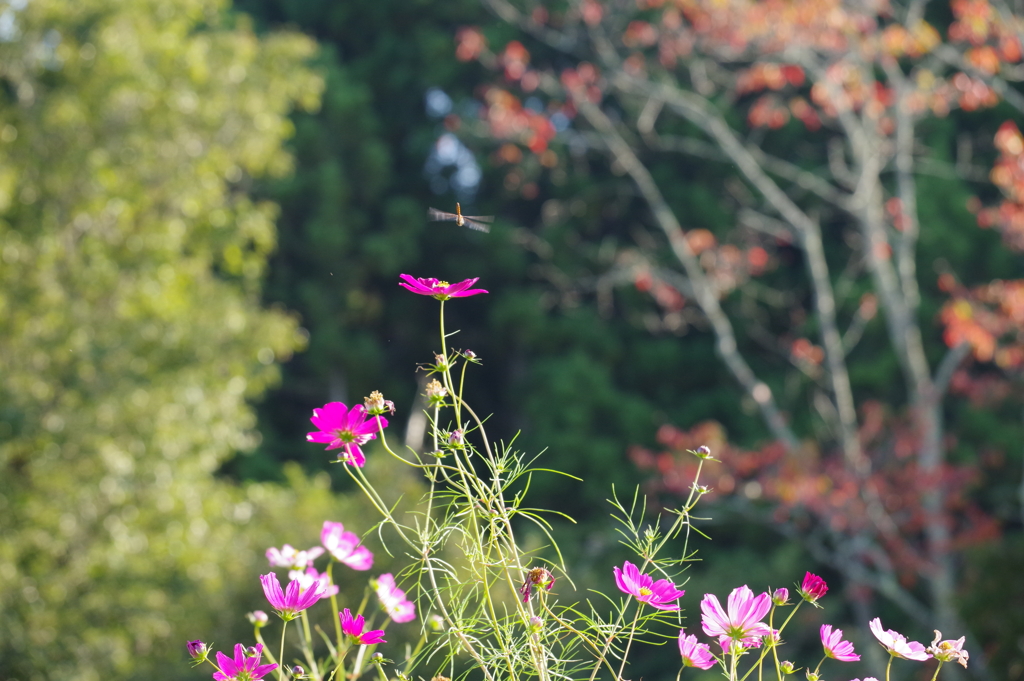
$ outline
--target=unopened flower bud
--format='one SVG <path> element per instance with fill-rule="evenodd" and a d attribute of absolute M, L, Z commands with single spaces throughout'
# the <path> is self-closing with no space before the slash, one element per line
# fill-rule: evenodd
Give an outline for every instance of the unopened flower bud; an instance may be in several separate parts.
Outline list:
<path fill-rule="evenodd" d="M 709 447 L 704 444 L 697 449 L 696 454 L 699 458 L 705 459 L 711 457 L 711 451 Z"/>
<path fill-rule="evenodd" d="M 445 355 L 435 353 L 435 368 L 440 371 L 442 371 L 448 368 L 448 363 L 447 359 Z"/>
<path fill-rule="evenodd" d="M 269 620 L 268 615 L 262 609 L 248 613 L 246 616 L 249 622 L 258 627 L 266 626 Z"/>
<path fill-rule="evenodd" d="M 384 399 L 382 394 L 378 391 L 373 391 L 368 397 L 364 398 L 364 406 L 368 414 L 373 416 L 382 414 L 388 412 L 393 415 L 395 412 L 395 407 L 392 401 Z"/>
<path fill-rule="evenodd" d="M 200 640 L 195 640 L 187 642 L 187 648 L 190 656 L 198 662 L 202 662 L 206 660 L 209 650 L 206 644 Z"/>
<path fill-rule="evenodd" d="M 444 621 L 442 617 L 436 614 L 431 614 L 427 619 L 427 625 L 432 631 L 439 632 L 444 630 Z"/>
<path fill-rule="evenodd" d="M 254 657 L 260 654 L 260 650 L 253 646 L 249 646 L 251 647 L 246 648 L 244 652 L 246 657 Z"/>
<path fill-rule="evenodd" d="M 820 677 L 817 673 L 813 672 L 809 669 L 806 672 L 806 677 L 807 681 L 820 681 Z"/>
<path fill-rule="evenodd" d="M 431 679 L 431 681 L 451 681 L 449 677 L 441 676 L 436 676 Z"/>
<path fill-rule="evenodd" d="M 817 607 L 817 601 L 827 593 L 828 587 L 824 580 L 820 577 L 807 572 L 801 586 L 798 591 L 803 599 Z"/>
<path fill-rule="evenodd" d="M 384 658 L 383 654 L 379 652 L 375 652 L 370 656 L 371 664 L 380 664 Z"/>
<path fill-rule="evenodd" d="M 296 678 L 303 678 L 305 675 L 305 671 L 302 666 L 296 665 L 291 670 L 292 675 Z"/>
<path fill-rule="evenodd" d="M 780 664 L 780 669 L 783 674 L 794 674 L 795 670 L 794 664 L 790 661 L 786 660 Z"/>
<path fill-rule="evenodd" d="M 544 626 L 543 620 L 537 616 L 531 616 L 529 619 L 529 625 L 528 627 L 531 633 L 538 633 L 542 631 Z"/>
<path fill-rule="evenodd" d="M 787 588 L 780 588 L 775 590 L 771 598 L 772 602 L 777 606 L 783 606 L 788 604 L 788 598 L 789 596 Z"/>
<path fill-rule="evenodd" d="M 453 446 L 460 447 L 464 442 L 464 432 L 460 429 L 456 429 L 449 434 L 448 440 L 448 444 Z"/>
<path fill-rule="evenodd" d="M 468 360 L 472 361 L 478 358 L 477 354 L 473 350 L 467 349 L 462 353 Z"/>

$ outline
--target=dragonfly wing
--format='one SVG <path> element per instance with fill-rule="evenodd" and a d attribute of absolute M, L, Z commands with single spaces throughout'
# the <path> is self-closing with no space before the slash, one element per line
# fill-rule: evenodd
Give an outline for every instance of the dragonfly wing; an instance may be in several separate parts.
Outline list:
<path fill-rule="evenodd" d="M 453 221 L 457 219 L 457 215 L 441 211 L 434 208 L 428 208 L 428 215 L 431 221 Z"/>
<path fill-rule="evenodd" d="M 489 232 L 491 227 L 478 221 L 479 218 L 474 218 L 463 216 L 464 225 L 472 229 L 483 232 Z"/>

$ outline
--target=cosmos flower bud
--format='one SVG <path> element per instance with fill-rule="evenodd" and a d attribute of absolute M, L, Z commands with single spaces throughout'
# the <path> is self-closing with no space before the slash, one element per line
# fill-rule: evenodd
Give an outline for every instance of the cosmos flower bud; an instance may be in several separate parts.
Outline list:
<path fill-rule="evenodd" d="M 291 670 L 293 677 L 298 678 L 303 678 L 305 675 L 305 671 L 302 666 L 296 665 Z"/>
<path fill-rule="evenodd" d="M 444 621 L 442 617 L 436 614 L 431 614 L 427 619 L 427 625 L 432 631 L 439 632 L 444 630 Z"/>
<path fill-rule="evenodd" d="M 261 610 L 257 610 L 249 613 L 246 616 L 249 622 L 253 624 L 256 627 L 262 627 L 267 625 L 269 618 L 265 612 Z"/>
<path fill-rule="evenodd" d="M 448 444 L 455 447 L 461 447 L 464 442 L 464 432 L 460 429 L 456 429 L 449 434 L 448 440 Z"/>
<path fill-rule="evenodd" d="M 540 617 L 536 616 L 531 616 L 529 619 L 529 623 L 528 628 L 531 633 L 538 633 L 542 631 L 544 626 L 544 622 Z"/>
<path fill-rule="evenodd" d="M 794 664 L 790 661 L 786 660 L 780 664 L 780 669 L 783 674 L 794 674 L 795 670 Z"/>
<path fill-rule="evenodd" d="M 697 449 L 696 454 L 699 458 L 710 458 L 711 454 L 711 451 L 709 447 L 704 444 Z"/>
<path fill-rule="evenodd" d="M 245 657 L 254 657 L 261 654 L 261 650 L 254 646 L 251 646 L 245 649 Z"/>
<path fill-rule="evenodd" d="M 808 669 L 806 672 L 806 677 L 807 681 L 820 681 L 820 676 L 816 673 Z"/>
<path fill-rule="evenodd" d="M 187 648 L 190 656 L 197 662 L 201 662 L 205 661 L 209 652 L 208 646 L 203 642 L 199 640 L 196 640 L 187 642 Z"/>
<path fill-rule="evenodd" d="M 777 606 L 783 606 L 788 604 L 788 598 L 789 596 L 787 588 L 778 588 L 772 595 L 772 602 Z"/>
<path fill-rule="evenodd" d="M 478 355 L 472 350 L 467 348 L 463 353 L 464 357 L 469 360 L 473 361 L 478 359 Z"/>

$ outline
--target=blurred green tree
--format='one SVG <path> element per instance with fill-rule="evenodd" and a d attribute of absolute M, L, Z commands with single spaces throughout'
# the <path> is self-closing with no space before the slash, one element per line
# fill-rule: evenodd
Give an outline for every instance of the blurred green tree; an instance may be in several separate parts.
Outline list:
<path fill-rule="evenodd" d="M 251 601 L 259 555 L 268 544 L 298 539 L 273 535 L 273 528 L 304 520 L 312 542 L 322 520 L 341 509 L 320 484 L 290 492 L 258 487 L 241 490 L 214 481 L 212 474 L 227 456 L 258 443 L 250 400 L 278 378 L 277 365 L 305 342 L 294 316 L 260 307 L 260 281 L 275 240 L 275 205 L 248 197 L 253 177 L 280 176 L 292 167 L 282 142 L 293 133 L 290 110 L 317 107 L 323 80 L 308 64 L 316 45 L 306 37 L 284 32 L 259 36 L 221 0 L 39 0 L 0 5 L 0 528 L 0 678 L 168 678 L 180 676 L 185 635 L 226 631 L 213 625 L 239 621 L 240 612 L 225 609 L 245 592 Z M 241 528 L 262 517 L 260 535 Z"/>

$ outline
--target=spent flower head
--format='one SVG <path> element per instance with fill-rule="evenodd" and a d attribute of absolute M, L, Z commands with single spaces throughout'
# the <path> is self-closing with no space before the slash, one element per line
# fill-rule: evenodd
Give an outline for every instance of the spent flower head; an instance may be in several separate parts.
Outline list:
<path fill-rule="evenodd" d="M 802 598 L 816 607 L 821 607 L 816 602 L 827 593 L 828 589 L 827 585 L 821 577 L 814 575 L 810 572 L 806 572 L 802 585 L 797 589 Z"/>
<path fill-rule="evenodd" d="M 427 397 L 429 406 L 437 406 L 441 405 L 444 399 L 448 394 L 448 390 L 436 379 L 432 379 L 425 387 L 425 396 Z"/>
<path fill-rule="evenodd" d="M 387 412 L 394 416 L 395 412 L 395 407 L 393 402 L 389 400 L 385 400 L 381 392 L 374 390 L 368 397 L 364 398 L 364 407 L 367 413 L 371 416 L 381 415 Z"/>
<path fill-rule="evenodd" d="M 869 622 L 869 628 L 879 642 L 891 656 L 916 661 L 925 661 L 931 657 L 922 644 L 915 641 L 908 641 L 904 636 L 893 630 L 883 630 L 880 619 L 876 617 Z"/>
<path fill-rule="evenodd" d="M 704 670 L 708 669 L 715 665 L 716 659 L 707 644 L 697 643 L 697 637 L 694 635 L 686 635 L 684 630 L 680 629 L 678 639 L 678 643 L 683 665 L 687 667 L 695 667 Z"/>
<path fill-rule="evenodd" d="M 968 651 L 962 649 L 965 641 L 965 636 L 955 640 L 950 639 L 940 641 L 942 635 L 940 631 L 934 630 L 935 637 L 933 641 L 926 651 L 936 659 L 945 662 L 956 662 L 966 668 L 969 657 Z"/>
<path fill-rule="evenodd" d="M 746 647 L 756 646 L 760 644 L 760 637 L 772 633 L 769 625 L 760 621 L 768 612 L 771 606 L 771 600 L 766 592 L 755 597 L 747 585 L 732 590 L 727 602 L 727 610 L 723 608 L 715 595 L 707 593 L 701 603 L 703 631 L 708 635 L 719 637 L 721 643 L 723 638 L 742 643 Z"/>
<path fill-rule="evenodd" d="M 362 405 L 355 405 L 350 409 L 342 402 L 329 402 L 319 409 L 314 409 L 310 420 L 319 430 L 307 433 L 307 441 L 328 444 L 325 450 L 344 449 L 338 456 L 338 460 L 359 467 L 365 465 L 365 457 L 360 446 L 377 437 L 378 428 L 386 428 L 389 422 L 382 416 L 370 416 Z"/>
<path fill-rule="evenodd" d="M 841 661 L 860 661 L 860 656 L 854 653 L 854 647 L 852 643 L 848 641 L 842 640 L 842 630 L 836 629 L 834 632 L 831 625 L 826 624 L 821 626 L 820 631 L 820 636 L 825 655 L 831 658 Z"/>
<path fill-rule="evenodd" d="M 346 532 L 341 522 L 325 521 L 320 535 L 322 544 L 333 558 L 353 569 L 362 571 L 370 569 L 373 564 L 373 554 L 365 547 L 361 545 L 359 537 L 351 532 Z"/>
<path fill-rule="evenodd" d="M 535 586 L 550 591 L 557 578 L 546 568 L 536 567 L 528 571 L 524 583 L 519 592 L 522 597 L 523 603 L 527 603 L 532 594 L 532 590 Z"/>
<path fill-rule="evenodd" d="M 229 658 L 219 651 L 216 656 L 218 671 L 213 674 L 213 680 L 218 681 L 257 681 L 273 670 L 277 669 L 278 664 L 270 664 L 260 665 L 263 645 L 258 645 L 253 648 L 247 649 L 241 644 L 236 644 L 234 648 L 234 658 Z M 254 653 L 249 655 L 249 651 Z"/>
<path fill-rule="evenodd" d="M 433 278 L 416 278 L 407 274 L 401 274 L 399 285 L 414 293 L 433 297 L 438 300 L 443 301 L 450 299 L 488 293 L 488 291 L 481 289 L 471 289 L 470 287 L 477 282 L 478 278 L 469 279 L 453 284 Z"/>
<path fill-rule="evenodd" d="M 646 603 L 657 609 L 664 610 L 678 610 L 679 606 L 675 601 L 684 595 L 686 591 L 677 589 L 672 581 L 665 579 L 654 580 L 651 576 L 640 573 L 639 569 L 627 560 L 622 569 L 614 566 L 613 571 L 617 587 L 622 591 L 633 596 L 642 603 Z"/>

